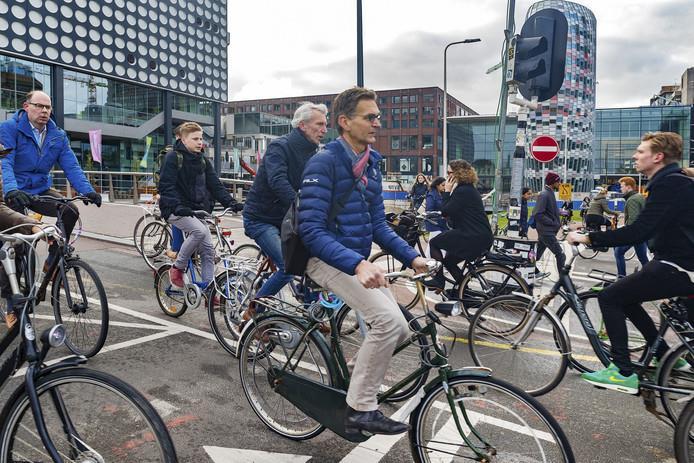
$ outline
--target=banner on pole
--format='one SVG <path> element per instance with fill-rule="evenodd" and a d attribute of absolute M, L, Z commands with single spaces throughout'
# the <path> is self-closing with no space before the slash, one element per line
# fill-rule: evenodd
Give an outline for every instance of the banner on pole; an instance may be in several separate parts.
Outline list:
<path fill-rule="evenodd" d="M 102 145 L 102 133 L 101 129 L 89 130 L 89 137 L 92 159 L 102 165 L 102 155 L 101 151 Z"/>
<path fill-rule="evenodd" d="M 144 155 L 141 161 L 140 162 L 140 167 L 144 169 L 147 167 L 147 160 L 152 141 L 152 137 L 151 136 L 147 136 L 146 138 L 146 142 Z"/>

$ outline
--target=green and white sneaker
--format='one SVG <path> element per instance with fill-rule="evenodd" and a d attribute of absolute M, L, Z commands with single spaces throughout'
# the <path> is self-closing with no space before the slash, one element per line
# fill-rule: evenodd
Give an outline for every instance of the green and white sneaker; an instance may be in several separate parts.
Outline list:
<path fill-rule="evenodd" d="M 607 368 L 591 373 L 582 373 L 581 378 L 595 386 L 602 388 L 614 390 L 629 394 L 637 394 L 639 390 L 639 383 L 637 375 L 634 373 L 627 377 L 621 375 L 617 367 L 611 363 Z"/>
<path fill-rule="evenodd" d="M 682 358 L 678 358 L 674 365 L 674 369 L 681 372 L 688 372 L 692 370 L 692 368 L 689 362 Z M 657 359 L 654 358 L 651 363 L 650 366 L 655 368 L 659 367 L 660 363 Z"/>

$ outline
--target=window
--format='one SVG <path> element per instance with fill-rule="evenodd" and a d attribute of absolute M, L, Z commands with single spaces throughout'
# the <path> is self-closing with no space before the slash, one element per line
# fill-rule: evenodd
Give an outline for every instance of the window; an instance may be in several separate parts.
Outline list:
<path fill-rule="evenodd" d="M 410 95 L 410 103 L 416 103 L 417 101 L 417 95 Z"/>
<path fill-rule="evenodd" d="M 409 109 L 409 113 L 412 114 L 417 114 L 418 112 L 418 108 L 416 107 L 410 107 Z"/>
<path fill-rule="evenodd" d="M 408 123 L 407 119 L 403 119 L 399 122 L 401 122 L 401 127 L 404 128 L 408 128 Z"/>
<path fill-rule="evenodd" d="M 432 128 L 434 127 L 434 123 L 433 119 L 423 119 L 422 123 L 422 127 L 427 128 Z"/>
<path fill-rule="evenodd" d="M 381 107 L 382 106 L 387 104 L 387 98 L 385 97 L 379 97 L 378 99 L 378 103 Z"/>
<path fill-rule="evenodd" d="M 409 96 L 406 95 L 402 97 L 402 103 L 408 103 L 409 101 Z"/>
<path fill-rule="evenodd" d="M 400 104 L 401 100 L 400 96 L 393 96 L 392 99 L 392 103 L 395 104 Z"/>
<path fill-rule="evenodd" d="M 415 115 L 415 117 L 410 119 L 409 124 L 410 128 L 418 128 L 418 120 Z"/>
<path fill-rule="evenodd" d="M 408 136 L 404 137 L 404 149 L 413 150 L 417 151 L 418 147 L 418 135 L 410 135 L 412 136 Z"/>
<path fill-rule="evenodd" d="M 391 150 L 399 150 L 400 148 L 400 136 L 391 136 Z"/>
<path fill-rule="evenodd" d="M 392 108 L 391 112 L 393 116 L 401 114 L 400 113 L 400 108 Z"/>
<path fill-rule="evenodd" d="M 423 114 L 426 115 L 430 115 L 434 113 L 434 111 L 433 107 L 429 106 L 424 106 L 423 109 Z"/>
<path fill-rule="evenodd" d="M 429 149 L 433 148 L 433 135 L 429 134 L 423 134 L 422 137 L 422 149 Z"/>
<path fill-rule="evenodd" d="M 433 102 L 434 100 L 434 95 L 432 94 L 424 94 L 423 97 L 423 101 L 426 102 Z"/>
<path fill-rule="evenodd" d="M 393 129 L 400 128 L 400 120 L 396 119 L 393 119 L 392 127 Z"/>

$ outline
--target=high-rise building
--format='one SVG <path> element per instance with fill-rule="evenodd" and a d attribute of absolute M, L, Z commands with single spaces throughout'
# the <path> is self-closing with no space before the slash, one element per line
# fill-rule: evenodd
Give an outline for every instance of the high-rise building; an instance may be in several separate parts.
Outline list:
<path fill-rule="evenodd" d="M 594 14 L 583 5 L 563 0 L 542 0 L 529 7 L 528 16 L 546 8 L 556 9 L 564 13 L 568 22 L 568 32 L 564 83 L 556 96 L 539 104 L 537 111 L 530 111 L 527 126 L 528 144 L 538 135 L 548 135 L 554 137 L 559 143 L 561 151 L 558 157 L 552 162 L 543 164 L 530 157 L 526 159 L 525 183 L 536 191 L 541 188 L 544 175 L 549 170 L 555 171 L 571 183 L 575 191 L 589 191 L 593 181 L 591 169 L 593 149 L 593 130 L 595 117 L 596 63 L 596 20 Z"/>
<path fill-rule="evenodd" d="M 680 87 L 681 89 L 681 100 L 682 104 L 689 105 L 694 105 L 694 67 L 690 67 L 682 74 Z"/>
<path fill-rule="evenodd" d="M 658 93 L 652 96 L 650 100 L 650 106 L 665 106 L 678 105 L 682 104 L 682 94 L 680 85 L 663 85 Z"/>
<path fill-rule="evenodd" d="M 426 87 L 389 90 L 377 90 L 378 104 L 381 114 L 381 125 L 374 148 L 384 156 L 385 162 L 381 169 L 386 173 L 410 182 L 420 171 L 426 175 L 435 175 L 442 158 L 442 143 L 443 91 L 437 87 Z M 329 110 L 337 94 L 317 95 L 241 101 L 231 101 L 222 112 L 226 114 L 252 113 L 261 112 L 285 117 L 291 119 L 300 102 L 325 103 Z M 448 99 L 448 117 L 478 114 L 449 94 Z M 336 128 L 336 123 L 331 113 L 328 123 L 329 127 Z"/>
<path fill-rule="evenodd" d="M 219 105 L 227 101 L 227 0 L 79 0 L 69 1 L 47 0 L 0 0 L 0 122 L 22 107 L 27 91 L 42 90 L 51 96 L 55 121 L 68 132 L 72 149 L 83 166 L 97 168 L 92 164 L 88 132 L 94 129 L 101 129 L 103 169 L 111 171 L 152 170 L 155 151 L 172 140 L 172 126 L 187 120 L 200 123 L 212 145 L 219 147 L 220 121 Z"/>

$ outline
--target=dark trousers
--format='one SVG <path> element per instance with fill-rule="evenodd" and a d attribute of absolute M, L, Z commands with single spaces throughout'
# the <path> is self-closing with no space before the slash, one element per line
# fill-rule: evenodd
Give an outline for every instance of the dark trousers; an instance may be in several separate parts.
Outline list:
<path fill-rule="evenodd" d="M 694 294 L 694 285 L 686 274 L 669 265 L 653 260 L 644 265 L 642 270 L 620 279 L 600 292 L 598 298 L 605 326 L 610 340 L 613 362 L 620 370 L 623 375 L 627 376 L 633 373 L 634 367 L 630 360 L 626 319 L 628 318 L 643 335 L 649 346 L 657 339 L 657 330 L 652 319 L 641 306 L 641 302 L 650 301 L 679 296 L 688 296 Z M 657 359 L 663 356 L 669 347 L 664 341 L 656 354 Z"/>
<path fill-rule="evenodd" d="M 556 237 L 556 234 L 546 233 L 538 234 L 538 243 L 536 260 L 540 260 L 546 249 L 549 249 L 555 256 L 559 272 L 565 264 L 566 259 L 562 248 Z"/>
<path fill-rule="evenodd" d="M 65 237 L 66 241 L 70 241 L 69 237 L 79 217 L 79 211 L 74 203 L 69 203 L 62 208 L 62 219 L 67 237 Z M 59 203 L 39 199 L 34 201 L 30 204 L 29 209 L 40 214 L 52 217 L 57 217 L 57 210 Z M 62 198 L 62 195 L 55 190 L 49 189 L 39 194 L 42 196 L 50 196 L 58 198 Z M 23 213 L 25 212 L 14 205 L 10 206 L 18 212 Z"/>

